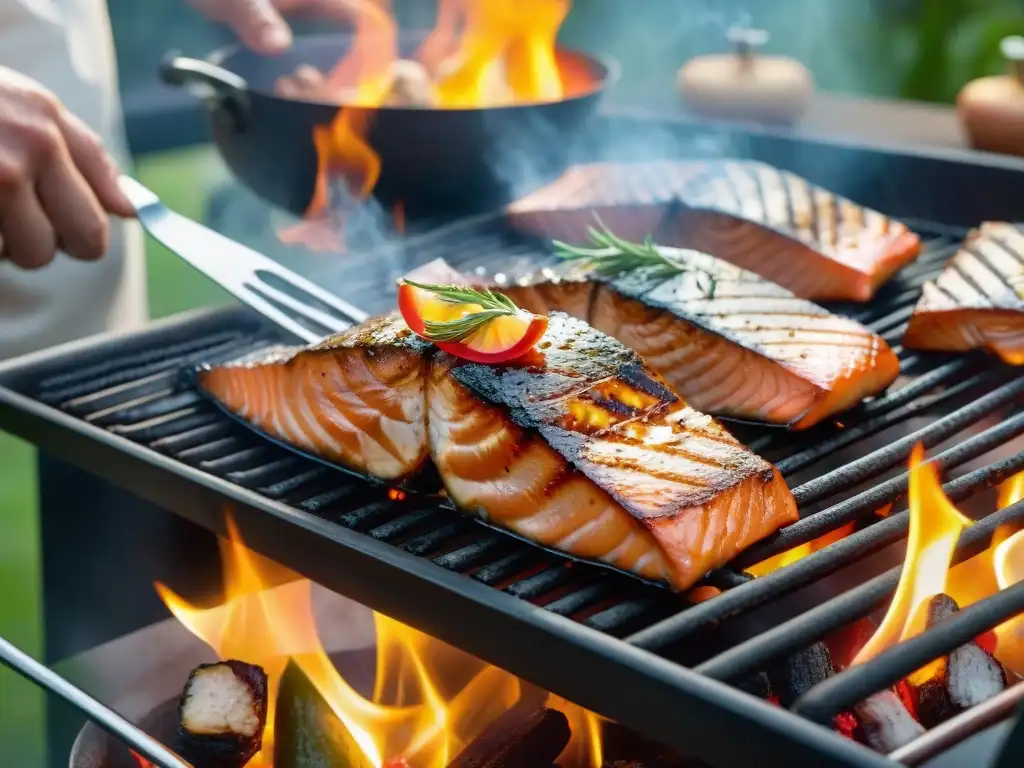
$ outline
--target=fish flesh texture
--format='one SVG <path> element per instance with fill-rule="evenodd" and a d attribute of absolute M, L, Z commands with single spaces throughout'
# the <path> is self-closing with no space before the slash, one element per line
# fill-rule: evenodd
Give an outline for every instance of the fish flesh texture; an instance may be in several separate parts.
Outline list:
<path fill-rule="evenodd" d="M 277 348 L 222 365 L 200 368 L 196 377 L 198 387 L 232 413 L 259 430 L 287 444 L 358 473 L 388 481 L 402 480 L 415 474 L 429 457 L 425 424 L 425 352 L 429 347 L 393 316 L 371 320 L 307 348 Z"/>
<path fill-rule="evenodd" d="M 908 324 L 903 343 L 908 348 L 937 351 L 989 350 L 1009 364 L 1024 365 L 1024 225 L 1001 222 L 987 222 L 968 236 L 959 250 L 935 280 L 924 285 L 921 297 Z"/>
<path fill-rule="evenodd" d="M 562 313 L 553 313 L 541 344 L 524 358 L 498 367 L 471 363 L 409 339 L 397 315 L 376 320 L 312 347 L 205 369 L 199 385 L 221 405 L 275 438 L 371 475 L 383 467 L 392 478 L 409 471 L 427 450 L 451 500 L 465 512 L 545 546 L 682 590 L 760 539 L 798 518 L 795 503 L 778 469 L 743 446 L 717 422 L 687 405 L 640 357 L 611 338 Z M 384 380 L 402 382 L 390 398 L 383 396 Z M 397 429 L 408 442 L 396 446 Z"/>
<path fill-rule="evenodd" d="M 586 265 L 571 262 L 515 279 L 498 288 L 520 306 L 535 313 L 561 310 L 581 319 L 637 352 L 697 409 L 705 413 L 790 426 L 794 429 L 805 429 L 887 388 L 899 375 L 899 359 L 883 339 L 855 321 L 838 316 L 757 275 L 709 255 L 686 249 L 658 248 L 659 254 L 680 271 L 668 275 L 658 268 L 642 267 L 615 277 L 605 277 Z"/>
<path fill-rule="evenodd" d="M 799 176 L 757 161 L 741 160 L 578 165 L 550 185 L 509 205 L 506 214 L 513 227 L 535 235 L 570 242 L 582 242 L 597 213 L 612 232 L 627 240 L 640 240 L 650 233 L 659 244 L 693 249 L 719 257 L 782 285 L 800 297 L 817 301 L 868 301 L 891 276 L 920 253 L 920 238 L 903 223 L 815 185 Z"/>

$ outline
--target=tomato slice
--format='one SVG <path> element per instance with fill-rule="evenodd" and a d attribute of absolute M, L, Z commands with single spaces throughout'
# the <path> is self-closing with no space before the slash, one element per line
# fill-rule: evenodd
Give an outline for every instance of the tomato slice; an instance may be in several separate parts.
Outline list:
<path fill-rule="evenodd" d="M 521 357 L 533 348 L 544 334 L 548 325 L 548 317 L 519 310 L 514 314 L 495 317 L 469 336 L 459 342 L 432 342 L 439 348 L 455 356 L 475 362 L 491 364 L 506 362 Z M 454 303 L 443 300 L 432 292 L 406 283 L 399 285 L 398 298 L 399 310 L 410 329 L 419 335 L 425 337 L 425 321 L 440 322 L 453 321 L 483 309 L 480 305 L 469 303 Z"/>

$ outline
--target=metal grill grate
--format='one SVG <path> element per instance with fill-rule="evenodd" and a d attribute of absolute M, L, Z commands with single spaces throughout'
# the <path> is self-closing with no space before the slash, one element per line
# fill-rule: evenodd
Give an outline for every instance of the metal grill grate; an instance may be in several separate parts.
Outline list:
<path fill-rule="evenodd" d="M 41 403 L 191 467 L 399 549 L 536 606 L 642 648 L 664 652 L 708 630 L 730 624 L 892 544 L 907 534 L 906 510 L 878 519 L 874 511 L 905 496 L 908 474 L 887 475 L 904 464 L 914 443 L 932 447 L 959 436 L 959 441 L 933 458 L 948 473 L 1012 441 L 1024 432 L 1024 378 L 982 356 L 947 358 L 906 352 L 897 346 L 922 285 L 956 250 L 956 240 L 941 230 L 932 232 L 920 259 L 883 290 L 870 307 L 835 306 L 884 336 L 900 355 L 904 379 L 891 391 L 841 416 L 843 424 L 823 424 L 798 436 L 778 429 L 734 425 L 738 436 L 777 465 L 792 483 L 843 449 L 861 450 L 860 457 L 793 486 L 803 519 L 742 554 L 731 566 L 709 575 L 705 582 L 723 591 L 715 598 L 690 606 L 684 598 L 615 573 L 570 560 L 486 528 L 416 495 L 396 501 L 386 488 L 375 487 L 266 442 L 223 415 L 190 387 L 180 371 L 200 363 L 215 363 L 277 343 L 280 338 L 260 323 L 235 314 L 211 332 L 193 336 L 185 330 L 172 342 L 156 346 L 141 334 L 122 349 L 43 377 L 20 376 L 19 390 Z M 710 678 L 739 682 L 771 661 L 799 651 L 839 626 L 869 612 L 893 590 L 898 568 L 855 587 L 827 603 L 697 661 L 696 671 Z M 480 220 L 414 239 L 408 250 L 413 262 L 422 263 L 441 255 L 458 267 L 513 270 L 536 264 L 540 252 L 536 242 L 509 235 L 490 221 Z M 911 671 L 919 657 L 909 653 L 898 668 L 867 664 L 848 687 L 838 677 L 799 708 L 823 723 L 856 695 L 885 686 L 890 677 Z M 827 548 L 761 578 L 751 579 L 742 569 L 856 520 L 862 528 Z M 1024 469 L 1024 451 L 949 480 L 945 488 L 954 500 L 966 498 Z M 965 610 L 939 638 L 928 632 L 928 652 L 956 648 L 960 624 L 972 630 L 1000 612 L 991 610 L 981 618 Z M 963 546 L 979 543 L 1000 521 L 1024 519 L 1024 505 L 1018 504 L 972 527 Z M 988 601 L 1002 611 L 1024 607 L 1019 591 L 1006 591 Z M 865 453 L 862 443 L 900 426 L 905 434 Z M 909 420 L 928 419 L 920 428 L 906 427 Z"/>

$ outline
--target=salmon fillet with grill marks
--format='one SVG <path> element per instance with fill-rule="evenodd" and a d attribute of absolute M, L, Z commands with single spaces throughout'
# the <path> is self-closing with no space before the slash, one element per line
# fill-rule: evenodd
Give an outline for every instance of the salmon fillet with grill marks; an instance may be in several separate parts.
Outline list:
<path fill-rule="evenodd" d="M 581 322 L 556 313 L 540 346 L 530 357 L 502 367 L 470 364 L 446 355 L 414 337 L 396 316 L 375 320 L 308 348 L 279 351 L 199 371 L 198 385 L 225 408 L 274 438 L 359 472 L 388 480 L 415 473 L 429 453 L 453 501 L 463 510 L 542 545 L 683 589 L 751 544 L 798 518 L 794 501 L 777 469 L 741 445 L 715 421 L 685 405 L 633 352 Z"/>
<path fill-rule="evenodd" d="M 925 284 L 921 297 L 910 320 L 903 341 L 907 348 L 940 351 L 963 351 L 982 348 L 992 351 L 1009 364 L 1024 365 L 1024 225 L 990 221 L 969 235 L 962 247 L 935 280 Z"/>
<path fill-rule="evenodd" d="M 553 313 L 546 338 L 532 355 L 502 367 L 473 364 L 439 353 L 431 364 L 427 388 L 429 438 L 432 457 L 450 497 L 463 509 L 538 543 L 684 589 L 758 540 L 797 519 L 796 505 L 777 469 L 741 445 L 713 419 L 694 410 L 677 397 L 640 358 L 610 338 L 565 315 Z"/>
<path fill-rule="evenodd" d="M 384 480 L 399 480 L 416 473 L 428 457 L 425 418 L 425 352 L 430 346 L 413 335 L 398 316 L 388 316 L 362 324 L 307 348 L 274 349 L 227 364 L 201 369 L 197 375 L 197 386 L 227 409 L 259 430 L 283 442 L 354 471 Z"/>
<path fill-rule="evenodd" d="M 645 267 L 611 280 L 573 263 L 527 276 L 499 288 L 520 306 L 533 312 L 564 311 L 587 322 L 637 352 L 698 410 L 713 414 L 807 428 L 885 389 L 899 374 L 899 360 L 884 340 L 853 320 L 839 317 L 748 271 L 701 253 L 684 249 L 659 248 L 660 253 L 684 271 L 672 276 Z"/>
<path fill-rule="evenodd" d="M 714 255 L 782 285 L 800 297 L 820 301 L 839 300 L 868 301 L 893 274 L 916 257 L 920 249 L 920 238 L 903 224 L 813 184 L 802 178 L 760 162 L 741 160 L 579 165 L 544 189 L 510 205 L 506 211 L 512 225 L 537 235 L 570 242 L 582 242 L 596 212 L 618 236 L 638 242 L 651 233 L 660 244 L 689 248 Z M 655 194 L 641 192 L 648 184 L 655 184 Z"/>

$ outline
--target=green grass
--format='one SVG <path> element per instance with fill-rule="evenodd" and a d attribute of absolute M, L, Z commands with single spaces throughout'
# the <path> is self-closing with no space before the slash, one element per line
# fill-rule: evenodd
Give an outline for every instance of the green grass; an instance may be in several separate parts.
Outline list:
<path fill-rule="evenodd" d="M 30 445 L 0 432 L 0 592 L 0 635 L 36 657 L 42 656 L 42 631 L 40 611 L 40 573 L 34 457 Z M 213 151 L 207 147 L 164 153 L 141 160 L 136 167 L 137 178 L 158 193 L 169 206 L 188 216 L 203 219 L 204 193 L 226 177 L 226 171 Z M 43 696 L 33 685 L 0 667 L 0 766 L 31 768 L 44 765 Z M 151 316 L 157 318 L 193 308 L 227 302 L 230 297 L 160 245 L 147 244 L 148 286 Z"/>

